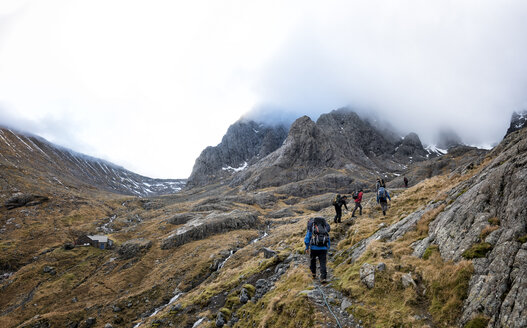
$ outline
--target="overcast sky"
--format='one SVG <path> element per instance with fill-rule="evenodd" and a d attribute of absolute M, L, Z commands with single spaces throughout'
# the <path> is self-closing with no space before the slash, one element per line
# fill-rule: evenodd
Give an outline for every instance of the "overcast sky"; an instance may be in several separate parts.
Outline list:
<path fill-rule="evenodd" d="M 432 143 L 439 130 L 448 127 L 457 132 L 466 143 L 481 145 L 495 144 L 503 137 L 513 111 L 527 108 L 527 1 L 502 1 L 443 1 L 252 1 L 12 0 L 0 0 L 0 123 L 37 134 L 66 147 L 111 161 L 143 175 L 161 178 L 184 178 L 189 175 L 196 158 L 205 147 L 218 144 L 229 125 L 251 110 L 278 112 L 280 117 L 292 118 L 307 114 L 315 120 L 321 114 L 343 106 L 350 106 L 362 112 L 374 112 L 403 132 L 416 131 L 424 143 Z"/>

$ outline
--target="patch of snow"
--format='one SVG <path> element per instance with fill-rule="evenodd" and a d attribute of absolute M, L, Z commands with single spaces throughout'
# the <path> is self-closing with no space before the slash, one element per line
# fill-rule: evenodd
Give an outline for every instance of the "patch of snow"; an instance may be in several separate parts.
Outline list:
<path fill-rule="evenodd" d="M 201 317 L 203 318 L 199 318 L 193 325 L 192 328 L 195 328 L 199 326 L 206 318 L 207 317 Z"/>
<path fill-rule="evenodd" d="M 229 166 L 221 168 L 223 169 L 221 170 L 226 170 L 224 171 L 230 170 L 234 172 L 237 172 L 242 171 L 247 168 L 248 164 L 247 162 L 243 162 L 245 163 L 241 166 L 237 168 L 233 168 Z"/>
<path fill-rule="evenodd" d="M 425 149 L 429 154 L 434 153 L 441 155 L 444 155 L 448 153 L 448 150 L 443 149 L 439 148 L 435 145 L 430 145 L 425 148 Z"/>

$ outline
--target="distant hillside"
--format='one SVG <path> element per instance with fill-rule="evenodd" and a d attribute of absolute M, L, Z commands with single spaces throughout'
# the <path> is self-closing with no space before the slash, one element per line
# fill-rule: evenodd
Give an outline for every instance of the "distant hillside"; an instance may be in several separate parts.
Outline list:
<path fill-rule="evenodd" d="M 67 188 L 91 187 L 119 194 L 145 196 L 168 194 L 180 191 L 185 184 L 185 179 L 153 179 L 136 174 L 109 162 L 75 152 L 66 148 L 55 145 L 40 137 L 30 136 L 5 128 L 0 128 L 0 171 L 3 178 L 0 184 L 2 190 L 9 191 L 13 189 L 21 189 L 24 184 L 65 186 Z"/>

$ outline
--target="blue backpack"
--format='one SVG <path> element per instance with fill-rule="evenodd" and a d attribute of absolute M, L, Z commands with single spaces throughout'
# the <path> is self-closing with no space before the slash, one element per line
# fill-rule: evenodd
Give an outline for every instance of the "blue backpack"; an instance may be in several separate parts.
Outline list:
<path fill-rule="evenodd" d="M 380 201 L 386 201 L 386 192 L 385 188 L 381 187 L 380 187 L 378 191 L 378 196 Z"/>

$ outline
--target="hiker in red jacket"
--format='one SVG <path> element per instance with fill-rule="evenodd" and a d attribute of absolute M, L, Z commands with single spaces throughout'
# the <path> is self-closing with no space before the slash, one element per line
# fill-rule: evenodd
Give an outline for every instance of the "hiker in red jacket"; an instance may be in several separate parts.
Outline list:
<path fill-rule="evenodd" d="M 357 198 L 354 199 L 355 203 L 355 207 L 352 213 L 352 217 L 355 217 L 355 212 L 359 207 L 359 215 L 362 215 L 362 207 L 361 203 L 363 195 L 363 189 L 361 188 L 358 193 Z"/>

